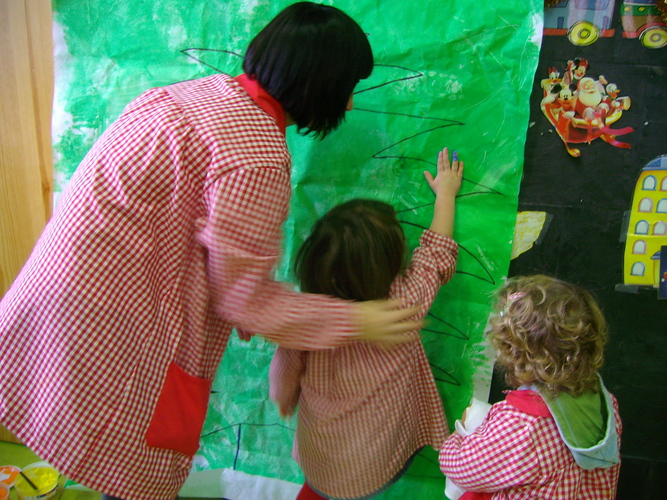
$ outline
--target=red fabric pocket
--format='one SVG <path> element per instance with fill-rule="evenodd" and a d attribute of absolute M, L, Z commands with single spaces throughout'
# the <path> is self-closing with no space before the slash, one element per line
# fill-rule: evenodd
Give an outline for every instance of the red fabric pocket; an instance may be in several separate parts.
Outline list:
<path fill-rule="evenodd" d="M 206 415 L 212 382 L 208 380 L 190 375 L 172 361 L 168 368 L 167 375 L 154 412 L 146 434 L 146 441 L 148 446 L 173 450 L 192 457 L 199 448 L 199 440 Z"/>

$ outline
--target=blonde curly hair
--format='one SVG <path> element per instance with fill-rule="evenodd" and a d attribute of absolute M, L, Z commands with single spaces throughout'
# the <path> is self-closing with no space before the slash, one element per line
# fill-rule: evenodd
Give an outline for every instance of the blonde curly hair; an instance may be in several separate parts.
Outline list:
<path fill-rule="evenodd" d="M 542 275 L 511 278 L 497 293 L 496 312 L 490 323 L 489 340 L 497 353 L 497 364 L 504 372 L 508 385 L 515 388 L 525 384 L 535 384 L 553 397 L 562 392 L 577 396 L 588 390 L 599 391 L 597 372 L 603 364 L 604 347 L 608 337 L 608 327 L 596 300 L 583 288 L 557 279 Z"/>

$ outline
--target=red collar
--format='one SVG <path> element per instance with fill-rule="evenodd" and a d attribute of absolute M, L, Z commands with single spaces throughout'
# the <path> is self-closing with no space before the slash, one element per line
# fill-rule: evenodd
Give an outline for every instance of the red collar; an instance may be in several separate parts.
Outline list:
<path fill-rule="evenodd" d="M 506 394 L 506 400 L 508 404 L 523 412 L 534 416 L 545 417 L 552 417 L 548 407 L 540 395 L 536 392 L 529 390 L 517 390 L 515 391 L 508 391 Z"/>
<path fill-rule="evenodd" d="M 234 78 L 245 90 L 256 104 L 261 108 L 275 120 L 281 132 L 285 135 L 286 129 L 286 115 L 280 103 L 266 92 L 255 79 L 245 74 L 242 74 Z"/>

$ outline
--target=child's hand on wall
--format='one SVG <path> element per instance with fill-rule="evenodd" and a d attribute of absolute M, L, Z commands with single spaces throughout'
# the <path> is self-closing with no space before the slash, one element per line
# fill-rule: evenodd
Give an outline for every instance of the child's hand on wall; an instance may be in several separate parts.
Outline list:
<path fill-rule="evenodd" d="M 424 173 L 426 179 L 436 196 L 448 196 L 455 197 L 460 188 L 462 180 L 464 168 L 464 162 L 458 160 L 458 154 L 454 150 L 452 160 L 450 163 L 448 148 L 444 148 L 438 155 L 437 170 L 435 179 L 430 172 L 426 171 Z"/>
<path fill-rule="evenodd" d="M 448 148 L 444 148 L 438 155 L 437 170 L 435 178 L 430 172 L 425 170 L 424 175 L 429 185 L 436 196 L 433 219 L 430 228 L 432 232 L 451 237 L 453 236 L 454 215 L 455 207 L 455 198 L 461 186 L 464 169 L 464 162 L 458 160 L 458 156 L 456 151 L 453 152 L 453 158 L 450 163 Z"/>

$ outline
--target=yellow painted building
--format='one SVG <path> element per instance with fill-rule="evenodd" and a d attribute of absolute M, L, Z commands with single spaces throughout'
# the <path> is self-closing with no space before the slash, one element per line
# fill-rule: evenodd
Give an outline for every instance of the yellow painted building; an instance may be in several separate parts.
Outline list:
<path fill-rule="evenodd" d="M 667 260 L 667 255 L 661 255 L 661 246 L 667 246 L 667 154 L 654 159 L 643 168 L 637 181 L 633 197 L 628 226 L 624 258 L 624 285 L 630 285 L 658 287 L 660 282 L 660 259 Z"/>

